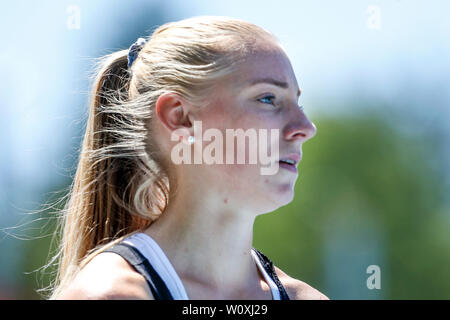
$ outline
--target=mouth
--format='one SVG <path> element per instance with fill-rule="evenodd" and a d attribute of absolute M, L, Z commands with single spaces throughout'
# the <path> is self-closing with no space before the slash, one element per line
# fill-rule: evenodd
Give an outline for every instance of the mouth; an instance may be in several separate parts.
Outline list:
<path fill-rule="evenodd" d="M 285 163 L 289 165 L 297 166 L 297 164 L 301 161 L 302 157 L 302 154 L 300 153 L 292 153 L 280 158 L 279 162 L 281 163 Z"/>
<path fill-rule="evenodd" d="M 279 163 L 280 167 L 287 169 L 290 171 L 297 173 L 297 166 L 300 161 L 301 161 L 302 155 L 300 154 L 295 154 L 297 153 L 293 154 L 290 154 L 284 157 L 280 158 Z"/>
<path fill-rule="evenodd" d="M 279 161 L 279 167 L 286 169 L 294 173 L 298 173 L 297 168 L 295 165 L 287 163 L 288 162 L 283 161 Z"/>
<path fill-rule="evenodd" d="M 286 163 L 284 164 L 295 166 L 296 164 L 296 162 L 295 161 L 290 159 L 285 159 L 287 160 L 281 160 L 278 162 L 282 163 Z"/>

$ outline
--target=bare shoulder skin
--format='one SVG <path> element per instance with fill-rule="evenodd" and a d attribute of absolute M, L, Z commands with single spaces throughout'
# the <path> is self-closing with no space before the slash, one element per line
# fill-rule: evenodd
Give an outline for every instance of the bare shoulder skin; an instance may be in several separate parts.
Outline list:
<path fill-rule="evenodd" d="M 124 259 L 120 256 L 114 253 L 105 252 L 100 254 L 95 257 L 84 267 L 70 284 L 57 298 L 60 300 L 155 300 L 144 277 L 140 274 Z"/>
<path fill-rule="evenodd" d="M 306 283 L 300 280 L 291 277 L 284 272 L 280 269 L 278 267 L 274 266 L 277 275 L 280 280 L 285 288 L 291 300 L 329 300 L 329 298 L 319 291 Z"/>

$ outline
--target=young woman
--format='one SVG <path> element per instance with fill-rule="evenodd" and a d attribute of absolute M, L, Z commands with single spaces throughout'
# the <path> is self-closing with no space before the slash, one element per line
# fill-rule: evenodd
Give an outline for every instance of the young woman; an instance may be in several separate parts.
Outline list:
<path fill-rule="evenodd" d="M 252 247 L 252 231 L 256 215 L 267 213 L 287 204 L 293 199 L 298 163 L 301 159 L 302 144 L 315 135 L 316 129 L 298 105 L 300 90 L 289 60 L 274 36 L 261 28 L 245 21 L 223 17 L 196 17 L 159 26 L 148 39 L 140 39 L 128 49 L 108 55 L 100 65 L 94 85 L 88 121 L 78 166 L 62 221 L 62 237 L 60 244 L 58 276 L 51 299 L 328 299 L 325 295 L 303 282 L 291 277 L 278 268 L 264 255 Z M 211 163 L 207 161 L 174 163 L 174 150 L 183 144 L 184 151 L 199 157 L 212 140 L 196 132 L 195 123 L 226 140 L 227 129 L 268 130 L 269 134 L 258 142 L 258 147 L 265 143 L 279 170 L 271 174 L 261 174 L 261 161 L 249 165 L 250 144 L 245 147 L 247 161 L 243 164 L 235 160 L 236 147 L 223 144 L 223 149 L 215 148 L 215 156 L 222 154 L 224 160 Z M 279 132 L 277 139 L 268 139 L 271 132 Z M 224 162 L 229 153 L 233 163 Z"/>

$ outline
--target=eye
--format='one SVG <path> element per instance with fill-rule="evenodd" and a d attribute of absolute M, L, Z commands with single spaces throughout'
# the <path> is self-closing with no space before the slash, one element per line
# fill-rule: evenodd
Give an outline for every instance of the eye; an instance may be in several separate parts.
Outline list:
<path fill-rule="evenodd" d="M 273 99 L 275 99 L 275 96 L 273 95 L 267 95 L 259 99 L 258 100 L 258 101 L 262 101 L 261 102 L 266 104 L 270 104 L 274 105 Z"/>

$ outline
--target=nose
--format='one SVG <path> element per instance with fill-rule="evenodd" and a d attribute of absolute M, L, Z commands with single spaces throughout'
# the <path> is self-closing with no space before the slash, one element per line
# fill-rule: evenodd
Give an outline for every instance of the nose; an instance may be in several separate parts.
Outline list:
<path fill-rule="evenodd" d="M 315 125 L 311 122 L 303 111 L 297 107 L 296 108 L 298 111 L 294 114 L 289 114 L 289 121 L 284 130 L 284 135 L 285 139 L 290 140 L 301 140 L 302 143 L 310 139 L 316 135 L 317 129 Z"/>

